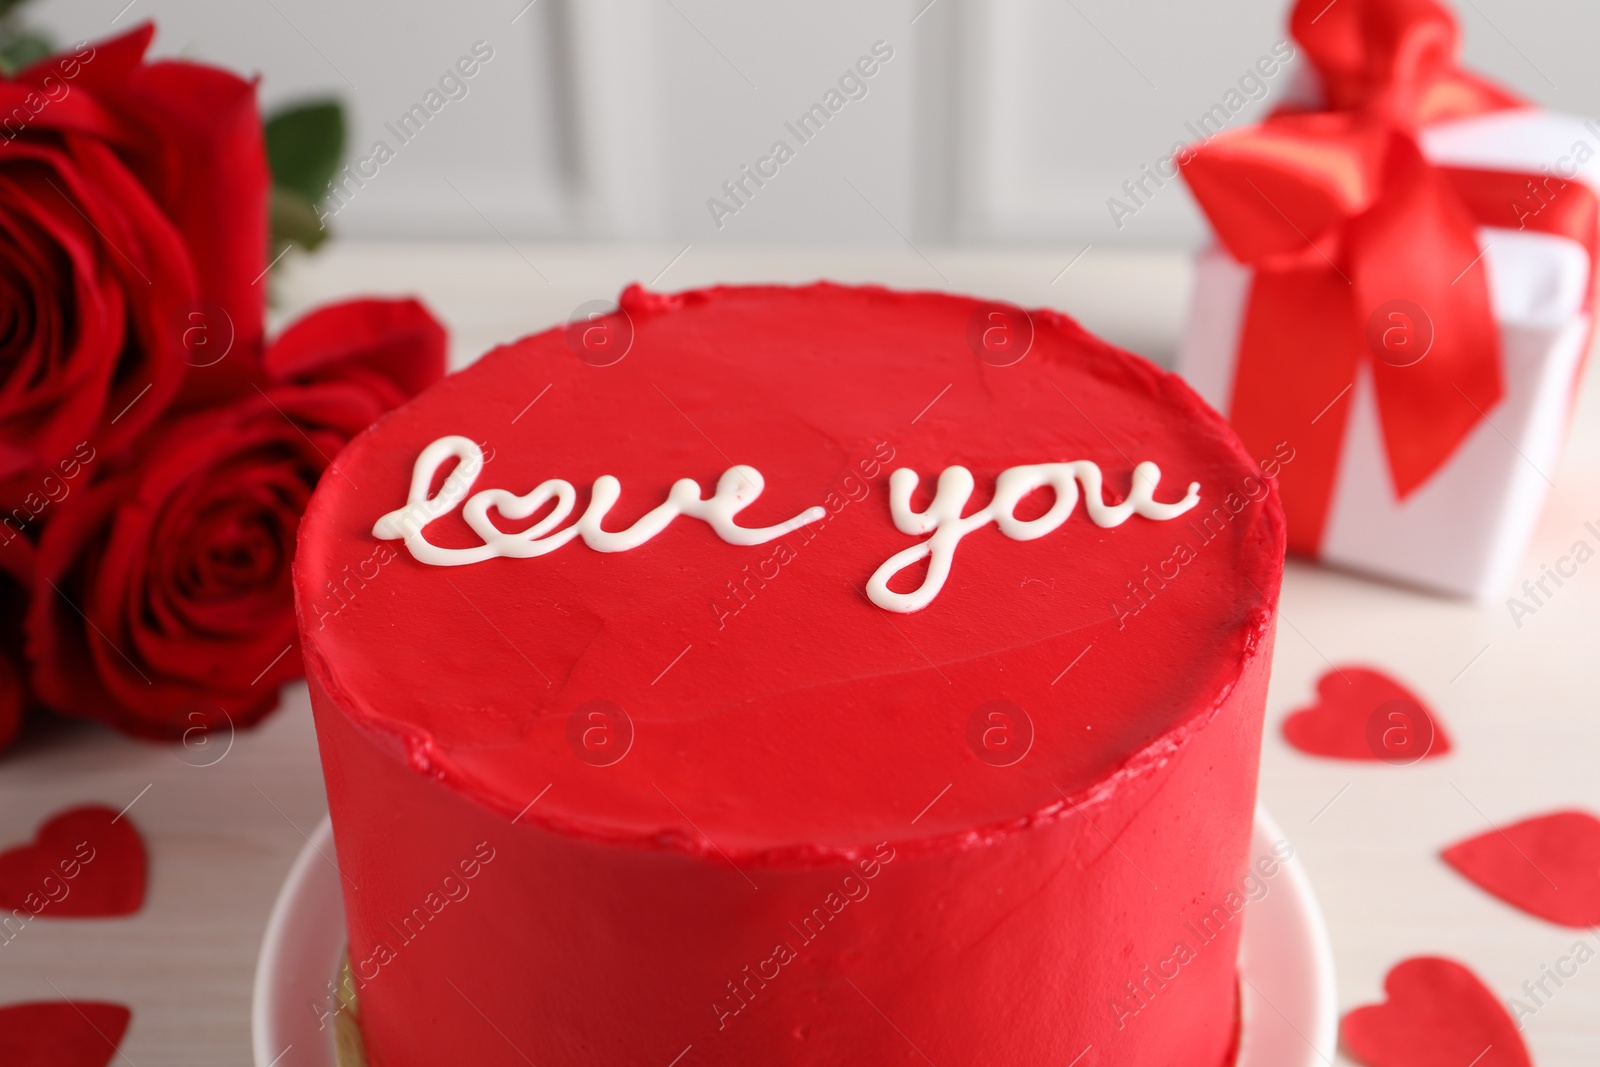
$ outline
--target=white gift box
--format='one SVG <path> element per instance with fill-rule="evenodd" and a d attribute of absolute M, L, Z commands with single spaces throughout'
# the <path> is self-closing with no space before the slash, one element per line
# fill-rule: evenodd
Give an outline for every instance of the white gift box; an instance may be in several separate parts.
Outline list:
<path fill-rule="evenodd" d="M 1389 476 L 1370 368 L 1363 361 L 1346 402 L 1352 404 L 1318 557 L 1325 562 L 1444 592 L 1487 600 L 1502 592 L 1523 559 L 1557 466 L 1583 352 L 1590 333 L 1592 281 L 1588 250 L 1569 238 L 1525 230 L 1479 227 L 1478 238 L 1500 335 L 1504 395 L 1434 476 L 1401 501 Z M 1499 112 L 1427 127 L 1419 137 L 1423 152 L 1434 164 L 1563 176 L 1569 174 L 1600 195 L 1600 124 L 1536 109 Z M 1217 246 L 1200 253 L 1190 318 L 1178 352 L 1177 369 L 1208 402 L 1227 415 L 1232 393 L 1240 333 L 1254 272 Z"/>

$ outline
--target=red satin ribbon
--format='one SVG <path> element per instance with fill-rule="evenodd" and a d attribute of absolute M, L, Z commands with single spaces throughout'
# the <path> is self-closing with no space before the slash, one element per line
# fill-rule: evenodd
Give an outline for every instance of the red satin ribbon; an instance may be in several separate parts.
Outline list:
<path fill-rule="evenodd" d="M 1293 550 L 1315 554 L 1322 538 L 1351 408 L 1347 392 L 1362 365 L 1371 370 L 1388 465 L 1398 497 L 1405 498 L 1435 473 L 1503 395 L 1499 338 L 1475 231 L 1480 225 L 1535 229 L 1580 240 L 1595 263 L 1600 206 L 1587 186 L 1534 174 L 1436 167 L 1421 156 L 1416 130 L 1424 124 L 1522 106 L 1515 97 L 1456 67 L 1458 31 L 1450 12 L 1431 0 L 1300 0 L 1290 27 L 1320 74 L 1328 111 L 1276 113 L 1259 126 L 1223 134 L 1193 152 L 1182 165 L 1186 179 L 1230 254 L 1255 268 L 1240 339 L 1229 419 L 1254 455 L 1269 455 L 1285 441 L 1298 453 L 1278 478 Z M 1432 345 L 1418 362 L 1402 364 L 1430 332 Z M 1543 190 L 1541 201 L 1529 191 L 1530 180 Z"/>

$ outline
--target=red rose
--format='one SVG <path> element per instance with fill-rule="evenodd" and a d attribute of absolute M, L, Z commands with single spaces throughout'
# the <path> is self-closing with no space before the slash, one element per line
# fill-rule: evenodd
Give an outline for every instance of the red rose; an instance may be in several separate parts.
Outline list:
<path fill-rule="evenodd" d="M 21 665 L 6 651 L 0 649 L 0 749 L 5 748 L 16 736 L 20 728 L 25 701 L 25 677 Z"/>
<path fill-rule="evenodd" d="M 31 543 L 19 536 L 8 541 L 0 534 L 0 749 L 5 748 L 15 737 L 20 727 L 23 712 L 29 701 L 26 672 L 20 657 L 22 644 L 20 636 L 33 574 L 33 551 Z"/>
<path fill-rule="evenodd" d="M 265 266 L 268 174 L 254 85 L 224 71 L 188 62 L 142 62 L 154 29 L 146 25 L 116 39 L 49 58 L 0 83 L 0 505 L 12 528 L 34 522 L 49 500 L 41 484 L 85 441 L 103 453 L 119 453 L 178 399 L 197 403 L 233 393 L 248 379 L 243 358 L 200 372 L 184 359 L 183 334 L 199 319 L 215 331 L 231 333 L 242 353 L 260 352 L 264 296 L 257 282 Z"/>
<path fill-rule="evenodd" d="M 417 302 L 364 300 L 316 311 L 287 330 L 265 353 L 266 380 L 237 401 L 174 419 L 142 440 L 127 461 L 57 507 L 39 544 L 35 594 L 27 625 L 34 688 L 41 701 L 69 714 L 95 718 L 143 736 L 176 738 L 195 726 L 249 725 L 276 705 L 278 686 L 301 674 L 289 575 L 297 524 L 317 480 L 351 437 L 444 372 L 446 334 Z"/>

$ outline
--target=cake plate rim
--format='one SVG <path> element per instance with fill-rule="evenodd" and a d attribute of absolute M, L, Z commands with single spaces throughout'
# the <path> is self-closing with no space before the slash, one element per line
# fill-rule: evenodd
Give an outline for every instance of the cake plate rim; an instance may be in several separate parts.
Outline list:
<path fill-rule="evenodd" d="M 1337 1037 L 1337 1000 L 1332 948 L 1324 918 L 1303 863 L 1295 852 L 1272 879 L 1263 880 L 1265 895 L 1245 907 L 1240 956 L 1242 1035 L 1235 1067 L 1315 1067 L 1333 1062 Z M 330 822 L 325 815 L 299 852 L 278 894 L 266 925 L 254 975 L 251 1016 L 254 1067 L 336 1067 L 333 1026 L 319 1027 L 317 1005 L 326 1002 L 344 952 L 343 906 Z M 1258 805 L 1252 833 L 1251 862 L 1270 853 L 1274 844 L 1288 840 L 1270 815 Z"/>

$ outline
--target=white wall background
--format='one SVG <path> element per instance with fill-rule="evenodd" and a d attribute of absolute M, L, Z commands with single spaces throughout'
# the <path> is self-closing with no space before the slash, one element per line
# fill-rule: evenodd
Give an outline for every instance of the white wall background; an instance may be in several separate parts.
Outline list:
<path fill-rule="evenodd" d="M 1204 231 L 1187 193 L 1174 182 L 1118 229 L 1105 201 L 1188 134 L 1183 124 L 1219 101 L 1256 59 L 1285 37 L 1286 0 L 573 0 L 38 0 L 32 14 L 65 41 L 103 36 L 148 18 L 158 21 L 157 53 L 191 56 L 259 74 L 266 104 L 337 92 L 352 110 L 352 151 L 363 156 L 394 120 L 480 39 L 496 50 L 464 98 L 449 104 L 337 215 L 336 230 L 354 236 L 884 244 L 961 242 L 1126 245 L 1193 244 Z M 1565 110 L 1600 114 L 1600 70 L 1591 53 L 1600 35 L 1600 5 L 1562 0 L 1460 0 L 1468 63 L 1531 97 Z M 802 146 L 784 129 L 880 38 L 895 55 L 815 140 Z M 795 158 L 719 230 L 705 202 L 780 137 L 797 149 Z M 1271 78 L 1268 94 L 1235 121 L 1259 116 L 1290 88 L 1293 71 Z"/>

